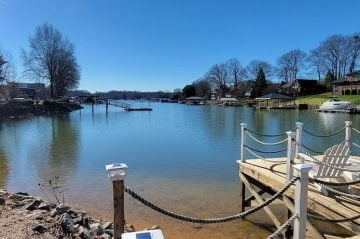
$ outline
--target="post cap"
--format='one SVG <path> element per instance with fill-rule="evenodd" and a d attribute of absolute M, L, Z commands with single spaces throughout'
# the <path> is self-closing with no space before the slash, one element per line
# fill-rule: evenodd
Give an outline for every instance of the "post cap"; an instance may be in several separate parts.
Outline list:
<path fill-rule="evenodd" d="M 348 126 L 350 126 L 352 123 L 352 121 L 345 121 L 345 125 Z"/>
<path fill-rule="evenodd" d="M 302 126 L 304 124 L 301 122 L 296 122 L 297 127 L 298 126 Z"/>
<path fill-rule="evenodd" d="M 109 164 L 105 166 L 105 168 L 111 181 L 119 181 L 124 180 L 126 174 L 126 170 L 128 169 L 127 165 L 124 163 L 112 163 L 114 164 Z"/>
<path fill-rule="evenodd" d="M 242 123 L 239 125 L 246 127 L 247 125 L 247 123 Z"/>
<path fill-rule="evenodd" d="M 297 164 L 293 166 L 293 168 L 299 171 L 303 171 L 307 172 L 311 170 L 313 167 L 312 165 L 306 164 Z"/>

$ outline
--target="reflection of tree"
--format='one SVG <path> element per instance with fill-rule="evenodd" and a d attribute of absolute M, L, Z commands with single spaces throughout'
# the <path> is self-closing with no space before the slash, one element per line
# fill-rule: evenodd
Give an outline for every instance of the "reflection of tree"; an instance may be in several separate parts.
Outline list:
<path fill-rule="evenodd" d="M 75 122 L 70 120 L 68 116 L 58 116 L 51 118 L 51 132 L 49 137 L 48 162 L 39 162 L 38 169 L 39 176 L 41 181 L 45 182 L 54 177 L 58 175 L 60 182 L 65 178 L 74 176 L 77 166 L 78 152 L 79 143 L 78 128 L 78 124 L 74 125 Z"/>
<path fill-rule="evenodd" d="M 0 188 L 4 188 L 8 177 L 9 173 L 8 163 L 7 156 L 1 144 L 0 146 Z"/>

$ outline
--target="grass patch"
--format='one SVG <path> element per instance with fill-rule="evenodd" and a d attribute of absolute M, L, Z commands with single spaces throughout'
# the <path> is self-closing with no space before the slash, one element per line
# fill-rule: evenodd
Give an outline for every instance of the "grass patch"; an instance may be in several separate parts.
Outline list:
<path fill-rule="evenodd" d="M 331 92 L 329 92 L 327 93 L 319 94 L 315 95 L 311 95 L 299 97 L 296 99 L 296 103 L 299 104 L 319 105 L 323 103 L 324 101 L 328 100 L 328 98 L 332 96 Z M 360 95 L 355 96 L 345 95 L 340 95 L 335 97 L 340 100 L 349 101 L 353 103 L 354 104 L 360 104 Z"/>

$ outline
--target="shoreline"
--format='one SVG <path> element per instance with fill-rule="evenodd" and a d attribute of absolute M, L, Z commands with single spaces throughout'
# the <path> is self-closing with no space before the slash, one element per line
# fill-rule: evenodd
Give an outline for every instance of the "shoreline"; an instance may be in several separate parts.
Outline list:
<path fill-rule="evenodd" d="M 4 238 L 8 239 L 15 238 L 82 238 L 90 239 L 93 238 L 112 238 L 113 234 L 113 223 L 109 221 L 104 221 L 93 218 L 83 211 L 78 211 L 65 204 L 56 204 L 46 202 L 40 198 L 31 196 L 27 193 L 22 192 L 12 193 L 0 188 L 0 238 Z M 135 231 L 134 225 L 129 224 L 125 224 L 125 232 L 131 232 Z M 159 229 L 155 225 L 152 229 Z"/>

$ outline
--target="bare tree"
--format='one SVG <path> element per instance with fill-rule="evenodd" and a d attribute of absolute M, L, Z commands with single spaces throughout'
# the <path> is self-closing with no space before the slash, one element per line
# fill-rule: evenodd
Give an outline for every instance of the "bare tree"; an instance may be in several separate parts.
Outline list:
<path fill-rule="evenodd" d="M 1 48 L 0 49 L 0 84 L 3 84 L 15 80 L 16 74 L 15 68 L 13 63 L 11 55 L 7 53 Z"/>
<path fill-rule="evenodd" d="M 68 40 L 64 38 L 60 32 L 51 25 L 46 23 L 36 28 L 34 35 L 30 37 L 29 41 L 30 43 L 30 49 L 28 53 L 23 50 L 24 67 L 25 69 L 24 73 L 29 76 L 33 77 L 38 80 L 47 80 L 50 84 L 50 90 L 52 98 L 63 95 L 67 90 L 76 87 L 80 78 L 80 72 L 74 53 L 74 47 Z"/>
<path fill-rule="evenodd" d="M 299 49 L 294 49 L 282 55 L 278 60 L 278 76 L 286 81 L 292 81 L 296 80 L 298 74 L 304 67 L 304 65 L 306 57 L 306 53 Z"/>
<path fill-rule="evenodd" d="M 217 64 L 210 68 L 210 69 L 206 75 L 206 79 L 210 82 L 215 85 L 215 87 L 219 89 L 221 93 L 222 96 L 226 96 L 224 95 L 226 94 L 228 89 L 229 77 L 226 64 L 224 63 L 220 63 L 222 64 Z"/>
<path fill-rule="evenodd" d="M 321 51 L 318 49 L 313 49 L 315 50 L 311 50 L 310 53 L 306 59 L 306 60 L 308 63 L 309 68 L 313 70 L 317 76 L 319 82 L 327 71 L 327 69 L 324 65 L 324 61 L 322 57 Z"/>
<path fill-rule="evenodd" d="M 248 64 L 246 68 L 248 75 L 249 79 L 253 80 L 256 79 L 258 73 L 260 69 L 262 69 L 267 79 L 271 79 L 274 73 L 274 67 L 270 64 L 264 61 L 258 60 L 253 60 Z"/>
<path fill-rule="evenodd" d="M 349 72 L 353 72 L 355 70 L 357 62 L 359 58 L 360 50 L 360 33 L 357 33 L 352 36 L 352 48 L 353 54 L 352 52 L 352 57 L 349 69 Z"/>
<path fill-rule="evenodd" d="M 206 98 L 210 98 L 209 97 L 211 93 L 211 86 L 210 82 L 203 78 L 200 78 L 200 79 L 192 83 L 192 84 L 195 88 L 196 92 L 196 95 L 199 96 Z"/>
<path fill-rule="evenodd" d="M 229 77 L 229 81 L 233 84 L 235 90 L 236 89 L 237 89 L 240 82 L 241 81 L 245 79 L 247 75 L 246 69 L 242 67 L 241 63 L 240 62 L 237 58 L 232 58 L 225 63 L 227 66 L 228 73 Z"/>

